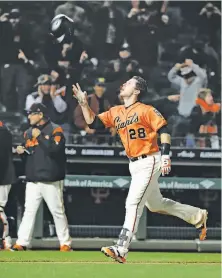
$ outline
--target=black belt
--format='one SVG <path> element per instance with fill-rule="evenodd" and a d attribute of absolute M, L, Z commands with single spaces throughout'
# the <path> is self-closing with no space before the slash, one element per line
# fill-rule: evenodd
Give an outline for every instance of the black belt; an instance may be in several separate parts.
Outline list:
<path fill-rule="evenodd" d="M 137 161 L 138 160 L 143 159 L 149 156 L 147 155 L 140 155 L 142 156 L 130 158 L 130 161 L 133 162 Z"/>

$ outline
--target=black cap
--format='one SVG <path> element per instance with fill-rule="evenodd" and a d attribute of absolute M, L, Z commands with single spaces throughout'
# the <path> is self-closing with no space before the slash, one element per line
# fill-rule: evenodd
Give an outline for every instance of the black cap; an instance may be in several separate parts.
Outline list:
<path fill-rule="evenodd" d="M 10 18 L 11 18 L 15 19 L 20 17 L 21 16 L 20 11 L 20 10 L 16 8 L 17 9 L 12 9 L 10 12 L 10 16 L 9 14 Z"/>
<path fill-rule="evenodd" d="M 47 110 L 46 106 L 41 103 L 35 103 L 29 108 L 31 109 L 25 111 L 29 114 L 36 113 L 43 113 L 44 116 L 48 115 L 47 114 Z"/>
<path fill-rule="evenodd" d="M 47 85 L 45 84 L 51 85 L 52 83 L 52 77 L 50 75 L 46 74 L 43 74 L 38 77 L 37 82 L 34 86 L 35 87 L 39 85 Z"/>
<path fill-rule="evenodd" d="M 120 48 L 120 51 L 130 51 L 130 47 L 128 43 L 125 41 Z"/>
<path fill-rule="evenodd" d="M 105 82 L 106 82 L 105 78 L 101 77 L 99 79 L 98 77 L 95 81 L 95 85 L 101 86 L 105 86 Z"/>

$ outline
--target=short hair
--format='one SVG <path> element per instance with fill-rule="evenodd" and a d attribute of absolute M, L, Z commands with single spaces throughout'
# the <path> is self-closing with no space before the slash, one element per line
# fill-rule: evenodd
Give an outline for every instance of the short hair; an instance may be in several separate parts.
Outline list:
<path fill-rule="evenodd" d="M 140 97 L 146 93 L 147 91 L 147 84 L 146 80 L 139 76 L 133 76 L 133 80 L 134 78 L 137 82 L 136 83 L 136 89 L 139 90 L 140 90 Z"/>
<path fill-rule="evenodd" d="M 202 99 L 205 99 L 208 94 L 211 94 L 212 96 L 212 91 L 210 89 L 206 88 L 201 88 L 198 93 L 198 97 Z"/>

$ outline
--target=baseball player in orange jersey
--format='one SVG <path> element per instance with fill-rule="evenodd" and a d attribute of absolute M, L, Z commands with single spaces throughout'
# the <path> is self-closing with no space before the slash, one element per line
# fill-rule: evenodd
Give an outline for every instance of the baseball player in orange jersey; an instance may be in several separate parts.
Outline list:
<path fill-rule="evenodd" d="M 171 139 L 167 127 L 167 122 L 160 113 L 153 107 L 142 103 L 138 101 L 139 97 L 146 91 L 147 86 L 145 80 L 138 76 L 134 76 L 123 85 L 120 92 L 120 95 L 124 101 L 124 105 L 112 107 L 109 111 L 96 115 L 92 111 L 88 105 L 87 98 L 87 93 L 82 91 L 79 84 L 73 85 L 74 96 L 78 101 L 82 109 L 84 117 L 90 128 L 96 128 L 103 123 L 107 128 L 115 127 L 121 139 L 130 162 L 129 168 L 132 178 L 126 202 L 126 209 L 125 220 L 116 245 L 107 247 L 102 247 L 101 251 L 107 256 L 121 263 L 125 262 L 129 246 L 133 236 L 137 230 L 139 221 L 145 205 L 151 211 L 176 216 L 193 225 L 197 228 L 201 228 L 200 239 L 203 240 L 206 238 L 206 231 L 207 211 L 196 207 L 179 203 L 163 197 L 160 191 L 158 183 L 158 179 L 161 173 L 164 175 L 169 173 L 171 169 L 171 161 L 169 156 Z M 161 148 L 160 154 L 157 142 L 157 135 L 160 134 Z"/>

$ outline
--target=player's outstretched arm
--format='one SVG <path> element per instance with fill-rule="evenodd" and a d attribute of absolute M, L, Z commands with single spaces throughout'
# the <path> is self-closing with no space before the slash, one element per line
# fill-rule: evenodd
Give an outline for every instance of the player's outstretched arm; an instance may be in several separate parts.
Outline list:
<path fill-rule="evenodd" d="M 79 104 L 81 107 L 85 121 L 86 121 L 87 125 L 89 125 L 93 123 L 95 118 L 95 114 L 91 109 L 89 106 L 87 98 L 87 93 L 82 91 L 78 83 L 77 84 L 72 86 L 73 90 L 73 95 L 77 100 Z"/>

